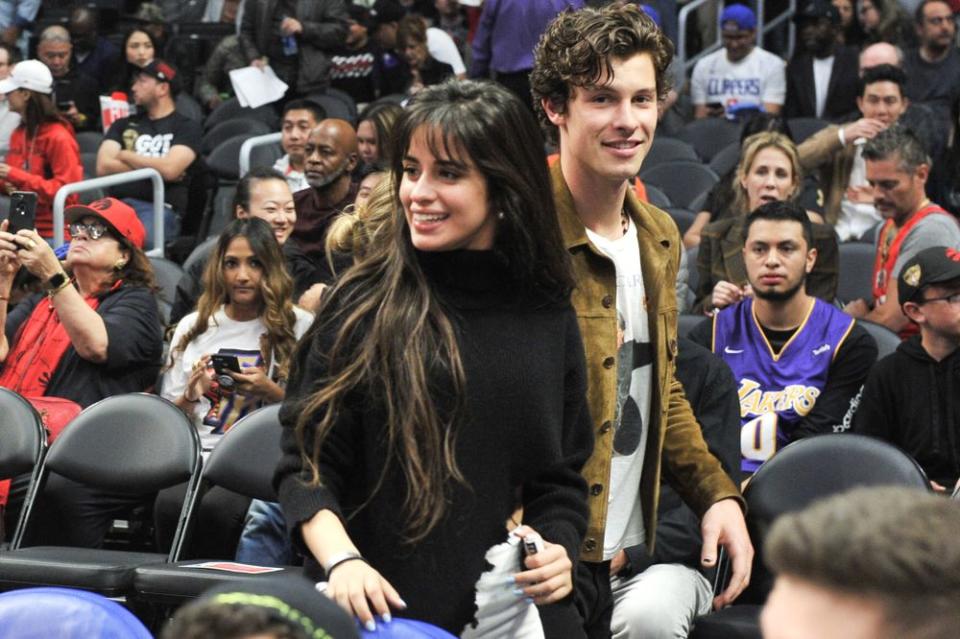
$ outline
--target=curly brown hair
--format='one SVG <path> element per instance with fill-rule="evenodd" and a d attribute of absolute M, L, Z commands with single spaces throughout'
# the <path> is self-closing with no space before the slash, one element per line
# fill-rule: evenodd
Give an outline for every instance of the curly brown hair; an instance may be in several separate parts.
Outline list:
<path fill-rule="evenodd" d="M 530 79 L 534 108 L 547 136 L 556 142 L 556 128 L 549 120 L 541 102 L 547 99 L 558 113 L 563 113 L 574 88 L 595 85 L 605 73 L 609 77 L 612 73 L 611 59 L 625 59 L 637 54 L 650 54 L 653 63 L 658 96 L 663 101 L 670 89 L 669 78 L 666 72 L 674 54 L 673 44 L 651 18 L 634 4 L 616 2 L 601 8 L 588 8 L 560 13 L 548 26 L 535 50 L 535 63 Z"/>

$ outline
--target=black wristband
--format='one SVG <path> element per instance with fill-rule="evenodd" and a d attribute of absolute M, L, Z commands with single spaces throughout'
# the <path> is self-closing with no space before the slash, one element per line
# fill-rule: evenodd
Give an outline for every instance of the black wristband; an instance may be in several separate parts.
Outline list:
<path fill-rule="evenodd" d="M 337 560 L 325 569 L 326 575 L 328 579 L 335 568 L 345 563 L 356 560 L 362 561 L 365 563 L 367 563 L 365 558 L 359 555 L 349 555 L 351 556 L 346 556 Z"/>

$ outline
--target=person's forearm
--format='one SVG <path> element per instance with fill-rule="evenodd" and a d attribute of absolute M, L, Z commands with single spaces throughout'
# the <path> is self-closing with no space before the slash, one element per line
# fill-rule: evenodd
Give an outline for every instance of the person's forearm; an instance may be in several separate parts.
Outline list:
<path fill-rule="evenodd" d="M 108 349 L 108 336 L 103 318 L 87 304 L 83 297 L 73 285 L 66 287 L 54 295 L 53 303 L 62 324 L 79 356 L 84 359 L 96 363 L 106 362 Z"/>
<path fill-rule="evenodd" d="M 161 175 L 165 182 L 172 182 L 181 178 L 186 171 L 178 166 L 171 166 L 169 158 L 155 158 L 138 155 L 132 152 L 121 152 L 120 159 L 134 169 L 145 168 L 151 168 L 157 170 Z"/>
<path fill-rule="evenodd" d="M 350 538 L 340 518 L 330 510 L 320 510 L 312 518 L 301 525 L 301 536 L 308 549 L 322 566 L 327 565 L 331 558 L 346 552 L 355 552 L 359 554 L 359 551 Z"/>
<path fill-rule="evenodd" d="M 98 176 L 112 175 L 133 170 L 133 167 L 121 160 L 115 157 L 102 157 L 97 160 L 96 172 Z"/>

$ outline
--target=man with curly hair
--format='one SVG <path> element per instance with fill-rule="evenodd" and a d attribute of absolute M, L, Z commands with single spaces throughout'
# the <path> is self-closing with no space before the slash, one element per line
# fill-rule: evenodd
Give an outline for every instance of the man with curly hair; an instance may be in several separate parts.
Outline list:
<path fill-rule="evenodd" d="M 604 8 L 562 13 L 549 25 L 536 50 L 531 84 L 536 110 L 549 136 L 559 143 L 560 159 L 551 169 L 560 223 L 578 281 L 573 296 L 587 355 L 589 407 L 595 423 L 596 447 L 583 472 L 589 486 L 590 516 L 577 576 L 577 599 L 589 637 L 610 637 L 612 625 L 616 637 L 640 636 L 632 624 L 630 594 L 644 580 L 644 571 L 626 580 L 617 576 L 629 566 L 624 549 L 641 543 L 653 550 L 661 473 L 665 475 L 684 500 L 702 520 L 701 565 L 707 569 L 717 564 L 718 544 L 724 546 L 734 562 L 731 583 L 713 602 L 717 607 L 731 603 L 748 583 L 753 551 L 745 525 L 739 491 L 707 447 L 674 372 L 677 353 L 677 304 L 673 287 L 683 247 L 675 224 L 665 213 L 638 200 L 627 184 L 638 172 L 655 136 L 659 103 L 669 90 L 666 72 L 674 51 L 671 43 L 651 19 L 634 5 L 615 3 Z M 682 577 L 660 589 L 665 604 L 704 597 Z"/>

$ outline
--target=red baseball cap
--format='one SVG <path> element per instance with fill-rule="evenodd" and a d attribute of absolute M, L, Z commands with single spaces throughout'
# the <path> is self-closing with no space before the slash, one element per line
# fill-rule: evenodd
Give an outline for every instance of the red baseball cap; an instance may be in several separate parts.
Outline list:
<path fill-rule="evenodd" d="M 115 198 L 109 197 L 94 201 L 87 205 L 76 205 L 67 208 L 65 212 L 66 222 L 69 224 L 84 216 L 94 216 L 104 221 L 114 233 L 126 239 L 135 247 L 142 249 L 146 233 L 144 227 L 133 208 Z"/>

